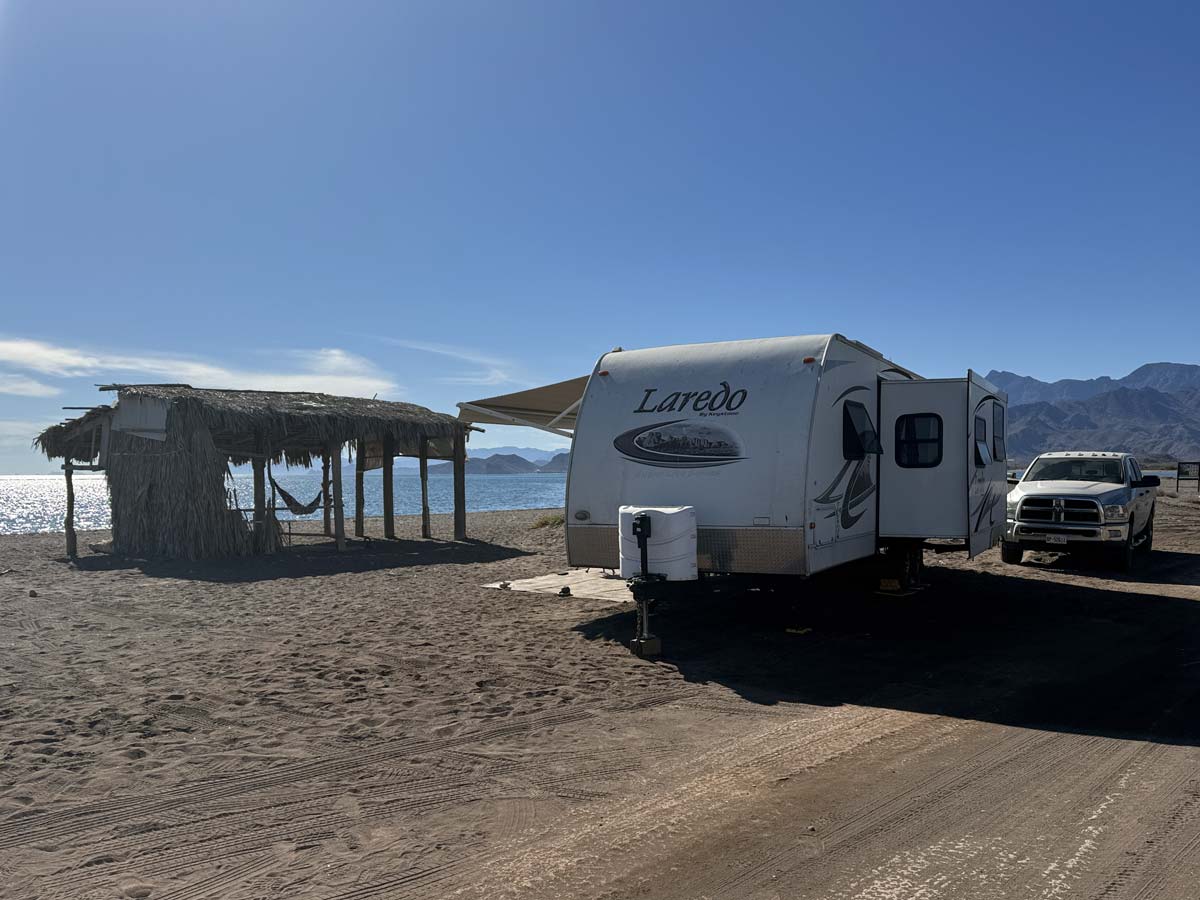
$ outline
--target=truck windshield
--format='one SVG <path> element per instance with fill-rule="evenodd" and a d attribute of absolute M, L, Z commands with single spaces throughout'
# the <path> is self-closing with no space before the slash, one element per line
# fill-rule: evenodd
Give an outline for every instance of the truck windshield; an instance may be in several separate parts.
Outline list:
<path fill-rule="evenodd" d="M 1025 476 L 1024 481 L 1078 481 L 1124 484 L 1122 465 L 1121 459 L 1071 457 L 1073 458 L 1042 458 L 1035 461 Z"/>

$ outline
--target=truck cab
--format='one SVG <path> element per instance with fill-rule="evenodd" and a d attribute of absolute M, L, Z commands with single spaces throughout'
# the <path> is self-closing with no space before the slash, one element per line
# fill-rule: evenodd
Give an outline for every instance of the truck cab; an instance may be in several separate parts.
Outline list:
<path fill-rule="evenodd" d="M 1039 455 L 1019 478 L 1010 479 L 1002 557 L 1006 563 L 1020 564 L 1025 550 L 1045 550 L 1069 553 L 1090 550 L 1102 552 L 1123 572 L 1133 567 L 1139 553 L 1148 554 L 1152 547 L 1154 514 L 1159 477 L 1143 475 L 1137 460 L 1128 453 L 1104 451 L 1058 451 Z"/>

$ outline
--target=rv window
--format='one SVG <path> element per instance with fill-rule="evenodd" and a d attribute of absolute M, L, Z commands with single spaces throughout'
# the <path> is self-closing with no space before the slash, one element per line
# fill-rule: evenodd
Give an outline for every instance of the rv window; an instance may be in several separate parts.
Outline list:
<path fill-rule="evenodd" d="M 846 401 L 843 408 L 843 457 L 847 460 L 864 459 L 867 454 L 877 454 L 881 452 L 881 447 L 877 433 L 864 406 L 858 402 Z"/>
<path fill-rule="evenodd" d="M 993 404 L 993 459 L 997 461 L 1003 461 L 1007 460 L 1005 430 L 1004 407 L 997 402 Z"/>
<path fill-rule="evenodd" d="M 895 433 L 895 459 L 898 466 L 906 468 L 930 468 L 938 466 L 943 459 L 942 418 L 932 413 L 902 415 L 897 419 Z"/>
<path fill-rule="evenodd" d="M 975 449 L 975 467 L 984 467 L 993 462 L 987 439 L 987 427 L 986 418 L 976 415 L 974 427 Z"/>

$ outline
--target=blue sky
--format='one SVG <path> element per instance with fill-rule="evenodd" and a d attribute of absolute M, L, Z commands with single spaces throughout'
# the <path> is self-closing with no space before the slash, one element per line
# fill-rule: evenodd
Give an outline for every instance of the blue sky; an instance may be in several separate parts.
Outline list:
<path fill-rule="evenodd" d="M 187 4 L 0 1 L 0 471 L 47 471 L 27 447 L 31 432 L 62 417 L 59 406 L 95 403 L 97 381 L 182 380 L 198 385 L 309 388 L 404 399 L 451 412 L 456 402 L 585 373 L 606 348 L 840 330 L 928 376 L 1003 368 L 1048 379 L 1123 374 L 1146 361 L 1200 362 L 1200 177 L 1200 7 L 1189 3 L 757 2 L 207 2 Z M 493 429 L 477 444 L 553 444 L 549 435 Z"/>

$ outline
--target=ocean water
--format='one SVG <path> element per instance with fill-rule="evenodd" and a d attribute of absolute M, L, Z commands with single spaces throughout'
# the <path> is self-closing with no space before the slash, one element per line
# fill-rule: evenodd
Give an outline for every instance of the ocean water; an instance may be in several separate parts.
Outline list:
<path fill-rule="evenodd" d="M 61 474 L 49 475 L 0 475 L 0 534 L 62 531 L 66 505 L 65 481 Z M 525 474 L 521 475 L 466 475 L 467 510 L 476 511 L 563 507 L 565 503 L 565 474 Z M 110 522 L 106 481 L 103 473 L 76 473 L 74 477 L 76 504 L 76 529 L 84 530 L 109 528 Z M 275 474 L 276 481 L 301 503 L 308 503 L 320 492 L 320 470 L 280 468 Z M 395 510 L 397 515 L 420 514 L 420 480 L 415 471 L 396 470 L 394 478 Z M 451 475 L 429 475 L 430 508 L 433 513 L 448 513 L 453 511 L 453 480 Z M 382 476 L 379 470 L 366 473 L 364 480 L 365 513 L 369 516 L 382 516 Z M 232 477 L 240 508 L 253 506 L 253 475 L 239 473 Z M 348 471 L 343 482 L 345 514 L 349 520 L 354 514 L 354 474 Z M 276 513 L 281 520 L 299 518 L 284 510 Z M 320 510 L 305 519 L 321 520 Z"/>

